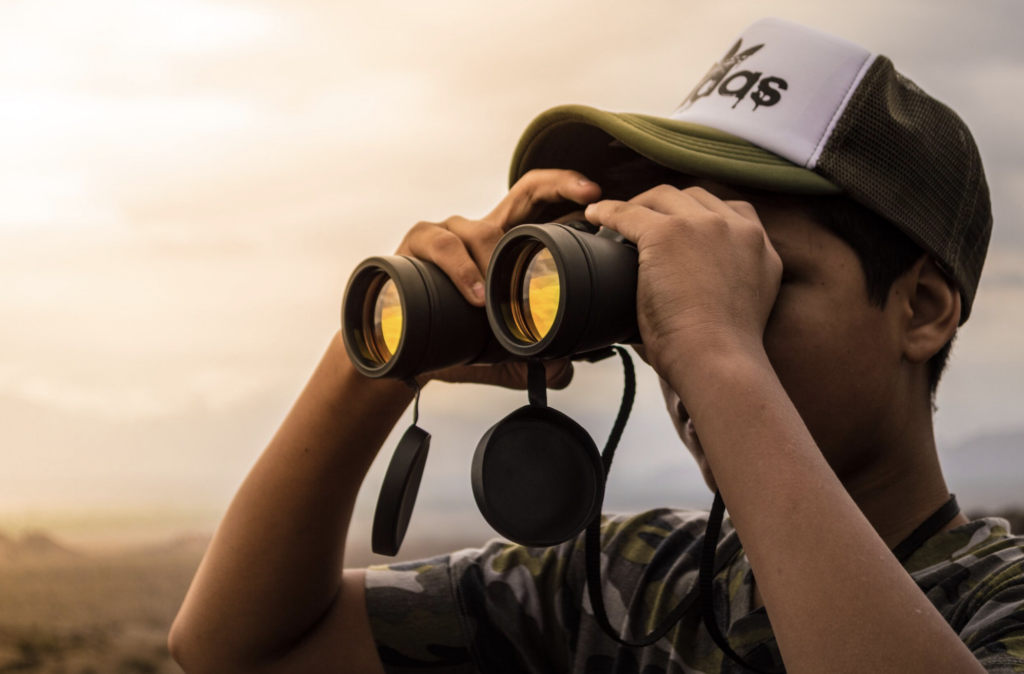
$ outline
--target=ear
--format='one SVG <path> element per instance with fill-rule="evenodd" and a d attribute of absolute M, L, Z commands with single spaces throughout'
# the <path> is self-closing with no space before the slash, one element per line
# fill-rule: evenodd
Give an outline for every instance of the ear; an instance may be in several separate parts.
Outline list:
<path fill-rule="evenodd" d="M 914 364 L 925 362 L 938 352 L 952 337 L 958 327 L 961 311 L 961 299 L 959 291 L 952 279 L 942 271 L 930 256 L 924 255 L 894 287 L 894 292 L 905 292 L 903 349 L 905 359 Z"/>

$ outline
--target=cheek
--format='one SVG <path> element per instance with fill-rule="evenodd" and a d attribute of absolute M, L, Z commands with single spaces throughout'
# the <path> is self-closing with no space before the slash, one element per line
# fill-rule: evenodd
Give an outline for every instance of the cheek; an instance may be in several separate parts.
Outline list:
<path fill-rule="evenodd" d="M 818 445 L 836 469 L 846 451 L 866 440 L 863 434 L 873 410 L 877 408 L 879 392 L 884 389 L 882 362 L 885 341 L 876 338 L 885 332 L 882 323 L 883 312 L 869 305 L 862 287 L 796 285 L 782 290 L 766 329 L 764 342 L 767 354 L 780 380 Z"/>

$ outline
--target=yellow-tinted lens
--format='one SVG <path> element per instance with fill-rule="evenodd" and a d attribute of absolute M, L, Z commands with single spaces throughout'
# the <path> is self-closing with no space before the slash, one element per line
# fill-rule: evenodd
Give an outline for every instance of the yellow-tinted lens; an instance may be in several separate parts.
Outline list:
<path fill-rule="evenodd" d="M 526 320 L 527 333 L 535 341 L 539 341 L 545 337 L 553 325 L 560 301 L 560 280 L 555 262 L 550 251 L 545 247 L 541 247 L 530 260 L 522 279 L 522 297 L 523 309 L 522 314 Z"/>
<path fill-rule="evenodd" d="M 397 350 L 401 339 L 403 317 L 400 299 L 394 280 L 388 279 L 381 287 L 376 299 L 373 317 L 373 332 L 374 350 L 382 362 L 386 363 Z"/>

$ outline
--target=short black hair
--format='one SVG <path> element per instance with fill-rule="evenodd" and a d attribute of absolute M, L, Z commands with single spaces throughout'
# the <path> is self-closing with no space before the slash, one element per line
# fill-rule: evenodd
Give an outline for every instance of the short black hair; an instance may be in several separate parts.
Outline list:
<path fill-rule="evenodd" d="M 801 199 L 812 217 L 853 249 L 859 260 L 865 276 L 868 299 L 872 305 L 884 309 L 891 289 L 895 282 L 910 270 L 919 259 L 927 253 L 916 243 L 885 218 L 847 196 L 841 195 L 809 196 Z M 627 200 L 658 185 L 666 184 L 682 188 L 690 185 L 695 178 L 656 163 L 622 146 L 622 158 L 594 180 L 602 187 L 604 199 Z M 928 362 L 929 394 L 933 404 L 939 381 L 948 363 L 956 332 L 950 339 Z M 745 188 L 741 191 L 770 197 L 772 193 Z"/>

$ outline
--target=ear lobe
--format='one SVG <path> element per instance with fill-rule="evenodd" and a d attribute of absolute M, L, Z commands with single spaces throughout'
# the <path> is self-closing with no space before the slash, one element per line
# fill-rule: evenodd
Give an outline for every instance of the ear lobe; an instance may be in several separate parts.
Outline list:
<path fill-rule="evenodd" d="M 912 363 L 923 363 L 930 359 L 952 338 L 958 326 L 961 312 L 961 297 L 958 289 L 950 277 L 942 271 L 930 256 L 924 255 L 905 276 L 906 284 L 901 284 L 908 292 L 908 310 L 904 339 L 904 356 Z"/>

